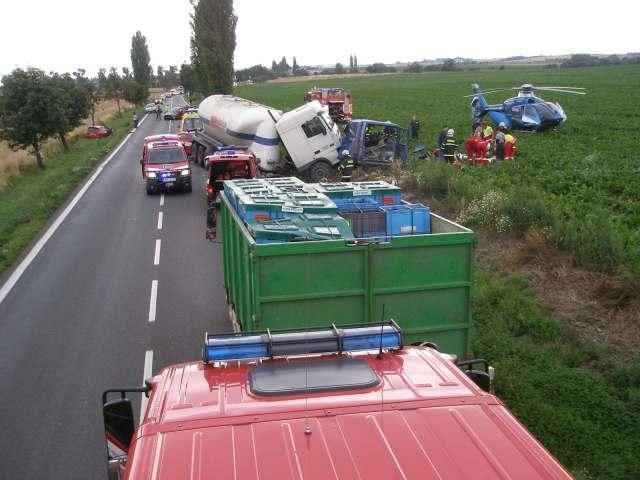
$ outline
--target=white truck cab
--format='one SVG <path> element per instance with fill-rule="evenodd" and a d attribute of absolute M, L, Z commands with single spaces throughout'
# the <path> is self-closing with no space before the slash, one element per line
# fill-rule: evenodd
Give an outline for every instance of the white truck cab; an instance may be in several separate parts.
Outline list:
<path fill-rule="evenodd" d="M 327 106 L 321 106 L 319 102 L 314 101 L 283 114 L 275 125 L 278 134 L 290 157 L 298 171 L 305 171 L 309 170 L 308 175 L 316 180 L 330 176 L 331 171 L 339 162 L 337 149 L 341 140 L 340 133 L 337 126 L 330 117 Z"/>

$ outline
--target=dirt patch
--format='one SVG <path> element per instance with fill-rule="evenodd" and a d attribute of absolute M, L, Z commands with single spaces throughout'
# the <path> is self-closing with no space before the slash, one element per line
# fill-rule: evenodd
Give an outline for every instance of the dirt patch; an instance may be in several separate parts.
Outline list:
<path fill-rule="evenodd" d="M 540 231 L 531 231 L 524 234 L 497 235 L 477 232 L 476 263 L 501 275 L 520 275 L 528 280 L 539 305 L 581 338 L 605 344 L 611 348 L 613 354 L 623 360 L 633 354 L 640 343 L 640 280 L 631 278 L 616 278 L 577 267 L 573 256 L 558 251 L 549 245 L 545 233 Z"/>

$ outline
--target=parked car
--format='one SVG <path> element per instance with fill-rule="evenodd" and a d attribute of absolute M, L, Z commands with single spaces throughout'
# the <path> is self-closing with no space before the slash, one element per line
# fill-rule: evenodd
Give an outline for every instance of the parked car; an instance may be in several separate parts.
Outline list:
<path fill-rule="evenodd" d="M 101 138 L 107 137 L 111 135 L 113 131 L 112 129 L 106 126 L 100 125 L 92 125 L 94 126 L 89 126 L 83 136 L 90 139 Z"/>
<path fill-rule="evenodd" d="M 156 104 L 154 103 L 150 103 L 146 104 L 144 109 L 145 113 L 154 113 L 156 110 Z"/>

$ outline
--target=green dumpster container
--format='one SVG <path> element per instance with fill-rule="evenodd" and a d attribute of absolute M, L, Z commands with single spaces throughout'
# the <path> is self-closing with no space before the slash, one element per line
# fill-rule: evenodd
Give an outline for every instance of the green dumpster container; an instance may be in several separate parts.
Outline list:
<path fill-rule="evenodd" d="M 223 252 L 224 280 L 229 306 L 229 316 L 234 328 L 244 330 L 296 328 L 374 322 L 384 319 L 394 319 L 404 330 L 406 343 L 430 341 L 439 345 L 442 351 L 456 354 L 463 359 L 468 351 L 471 315 L 470 308 L 472 284 L 473 232 L 431 212 L 432 234 L 393 237 L 387 242 L 361 242 L 353 240 L 335 240 L 293 243 L 258 244 L 227 199 L 226 192 L 222 196 L 220 219 Z"/>

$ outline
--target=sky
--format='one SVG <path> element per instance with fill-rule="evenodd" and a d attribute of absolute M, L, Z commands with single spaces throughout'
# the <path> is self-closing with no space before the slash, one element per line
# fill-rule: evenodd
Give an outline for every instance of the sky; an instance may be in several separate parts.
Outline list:
<path fill-rule="evenodd" d="M 234 8 L 239 18 L 236 30 L 235 68 L 239 69 L 258 64 L 268 66 L 285 56 L 290 64 L 294 55 L 300 65 L 334 65 L 337 61 L 348 65 L 350 53 L 356 53 L 360 65 L 377 62 L 389 63 L 458 56 L 478 59 L 525 55 L 551 55 L 575 53 L 622 53 L 640 51 L 640 37 L 636 29 L 640 3 L 620 0 L 570 2 L 555 0 L 492 2 L 457 0 L 437 2 L 425 0 L 325 0 L 318 2 L 299 0 L 234 0 Z M 94 76 L 99 68 L 130 66 L 131 37 L 138 29 L 146 36 L 154 72 L 157 65 L 178 65 L 189 60 L 190 16 L 192 9 L 189 0 L 21 0 L 1 2 L 2 21 L 0 32 L 0 74 L 5 74 L 17 67 L 35 66 L 48 71 L 64 72 L 84 68 Z"/>

